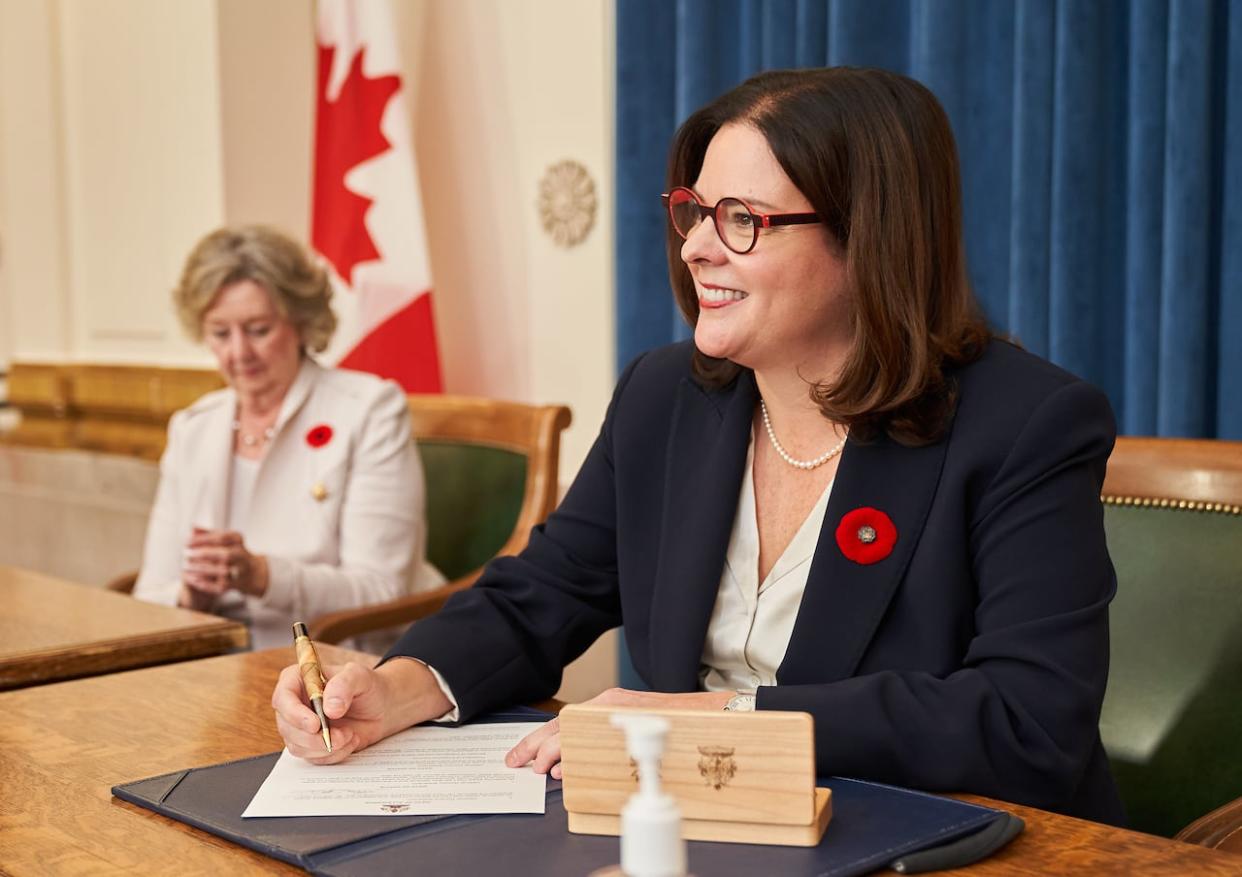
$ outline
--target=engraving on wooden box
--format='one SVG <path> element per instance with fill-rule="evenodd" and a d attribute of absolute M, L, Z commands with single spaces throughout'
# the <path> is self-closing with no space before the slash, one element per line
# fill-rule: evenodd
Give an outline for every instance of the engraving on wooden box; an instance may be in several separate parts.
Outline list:
<path fill-rule="evenodd" d="M 718 790 L 727 785 L 737 773 L 737 765 L 733 757 L 735 747 L 709 746 L 698 746 L 698 751 L 703 756 L 699 761 L 699 770 L 708 785 Z"/>

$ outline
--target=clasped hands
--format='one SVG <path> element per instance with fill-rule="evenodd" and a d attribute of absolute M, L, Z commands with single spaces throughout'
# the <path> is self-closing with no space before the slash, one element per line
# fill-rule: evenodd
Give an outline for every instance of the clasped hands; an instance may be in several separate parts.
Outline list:
<path fill-rule="evenodd" d="M 375 670 L 355 662 L 323 668 L 328 681 L 324 693 L 324 709 L 330 723 L 333 752 L 328 754 L 319 733 L 319 721 L 306 699 L 297 665 L 286 667 L 279 678 L 272 697 L 277 727 L 291 754 L 316 764 L 334 764 L 400 730 L 442 716 L 452 707 L 425 665 L 413 659 L 393 659 Z M 669 709 L 722 710 L 734 692 L 655 693 L 611 688 L 587 702 L 592 704 Z M 561 779 L 559 721 L 554 718 L 521 740 L 505 757 L 506 766 L 515 768 L 530 764 L 536 773 L 548 773 L 555 779 Z"/>
<path fill-rule="evenodd" d="M 179 602 L 182 606 L 202 610 L 210 609 L 217 598 L 230 589 L 252 596 L 261 596 L 266 592 L 268 584 L 268 567 L 264 556 L 251 553 L 245 546 L 242 535 L 234 531 L 208 529 L 195 527 L 185 547 L 182 570 L 182 587 Z"/>

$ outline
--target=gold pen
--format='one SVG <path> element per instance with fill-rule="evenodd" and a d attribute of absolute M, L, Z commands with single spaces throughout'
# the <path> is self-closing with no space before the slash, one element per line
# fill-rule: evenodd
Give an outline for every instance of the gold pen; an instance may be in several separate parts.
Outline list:
<path fill-rule="evenodd" d="M 304 687 L 320 722 L 321 734 L 329 754 L 332 750 L 328 721 L 323 709 L 323 700 L 325 681 L 315 648 L 309 637 L 305 622 L 295 622 L 293 627 L 295 651 Z"/>

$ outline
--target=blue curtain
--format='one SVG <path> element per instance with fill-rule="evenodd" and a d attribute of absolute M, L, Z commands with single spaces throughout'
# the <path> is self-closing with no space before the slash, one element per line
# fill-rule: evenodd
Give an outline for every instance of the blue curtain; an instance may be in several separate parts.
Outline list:
<path fill-rule="evenodd" d="M 934 90 L 954 123 L 963 169 L 966 244 L 974 287 L 993 326 L 1108 392 L 1124 433 L 1242 439 L 1242 38 L 1242 3 L 1217 0 L 617 0 L 617 143 L 616 266 L 618 367 L 643 350 L 689 335 L 670 297 L 663 249 L 664 218 L 657 195 L 663 188 L 667 148 L 675 128 L 694 109 L 755 72 L 772 68 L 846 64 L 884 67 L 913 76 Z"/>

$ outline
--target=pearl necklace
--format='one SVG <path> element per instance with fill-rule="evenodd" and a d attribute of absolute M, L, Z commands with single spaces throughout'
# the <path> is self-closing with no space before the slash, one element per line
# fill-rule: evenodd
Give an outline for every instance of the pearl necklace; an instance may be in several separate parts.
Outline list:
<path fill-rule="evenodd" d="M 788 464 L 793 467 L 804 470 L 808 470 L 816 468 L 840 454 L 846 443 L 845 437 L 835 446 L 831 448 L 818 457 L 805 461 L 796 459 L 785 450 L 776 436 L 770 420 L 765 401 L 761 397 L 760 402 L 763 422 L 769 438 L 778 455 Z"/>
<path fill-rule="evenodd" d="M 238 434 L 242 445 L 248 448 L 252 448 L 269 442 L 274 438 L 275 432 L 274 426 L 270 426 L 264 429 L 261 435 L 254 435 L 242 432 L 240 421 L 235 419 L 232 423 L 232 428 L 234 432 Z"/>

